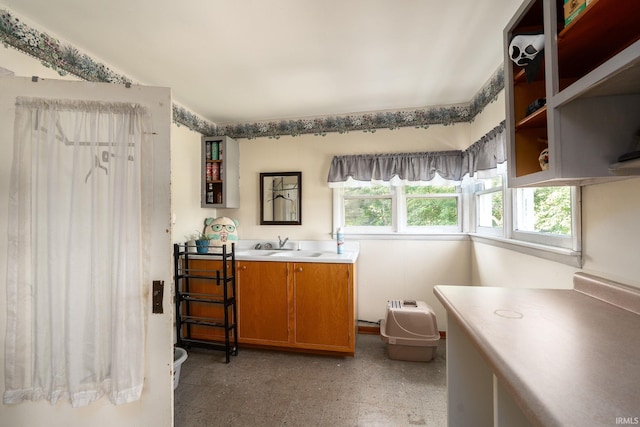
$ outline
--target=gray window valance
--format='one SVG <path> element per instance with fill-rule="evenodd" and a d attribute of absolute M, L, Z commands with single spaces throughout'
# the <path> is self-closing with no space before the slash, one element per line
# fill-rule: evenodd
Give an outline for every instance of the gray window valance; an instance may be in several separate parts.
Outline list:
<path fill-rule="evenodd" d="M 496 169 L 496 167 L 506 161 L 506 143 L 505 122 L 503 121 L 498 125 L 469 147 L 463 151 L 463 159 L 465 163 L 463 168 L 472 178 L 476 172 L 484 172 Z"/>
<path fill-rule="evenodd" d="M 474 172 L 495 169 L 498 164 L 503 163 L 506 159 L 505 149 L 504 122 L 503 122 L 464 151 L 446 151 L 407 153 L 383 154 L 371 154 L 336 156 L 332 160 L 328 176 L 328 182 L 330 186 L 339 186 L 350 180 L 362 182 L 380 181 L 387 182 L 425 182 L 434 180 L 436 174 L 441 178 L 452 181 L 461 181 L 466 174 L 473 176 Z"/>

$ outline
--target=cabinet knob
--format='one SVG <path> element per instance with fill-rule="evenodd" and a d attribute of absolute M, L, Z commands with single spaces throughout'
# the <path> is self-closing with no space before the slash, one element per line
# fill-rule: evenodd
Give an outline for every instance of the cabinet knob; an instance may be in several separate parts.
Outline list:
<path fill-rule="evenodd" d="M 303 268 L 301 267 L 299 267 L 295 270 L 298 272 L 303 272 Z"/>
<path fill-rule="evenodd" d="M 247 268 L 247 266 L 245 265 L 243 265 L 239 268 L 242 270 L 246 270 Z"/>

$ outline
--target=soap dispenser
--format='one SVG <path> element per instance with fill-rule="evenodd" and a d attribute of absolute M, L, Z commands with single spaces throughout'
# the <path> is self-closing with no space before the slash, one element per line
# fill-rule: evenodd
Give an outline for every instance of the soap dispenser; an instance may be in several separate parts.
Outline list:
<path fill-rule="evenodd" d="M 338 228 L 336 233 L 337 247 L 337 253 L 339 254 L 343 254 L 344 238 L 342 227 Z"/>

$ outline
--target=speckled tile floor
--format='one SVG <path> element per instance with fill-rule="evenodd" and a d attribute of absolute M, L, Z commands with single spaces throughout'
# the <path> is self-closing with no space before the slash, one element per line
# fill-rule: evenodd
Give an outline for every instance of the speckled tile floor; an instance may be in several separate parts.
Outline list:
<path fill-rule="evenodd" d="M 344 358 L 241 348 L 238 356 L 232 358 L 231 363 L 225 365 L 222 352 L 194 348 L 189 350 L 189 356 L 182 366 L 179 385 L 175 393 L 175 427 L 233 426 L 446 426 L 446 367 L 445 343 L 442 339 L 435 357 L 430 363 L 397 361 L 388 358 L 386 347 L 378 335 L 359 334 L 357 341 L 355 358 Z"/>

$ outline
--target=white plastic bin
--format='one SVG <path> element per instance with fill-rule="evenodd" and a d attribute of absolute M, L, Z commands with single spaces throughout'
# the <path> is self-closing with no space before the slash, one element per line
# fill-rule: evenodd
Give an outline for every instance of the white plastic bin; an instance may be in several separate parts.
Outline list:
<path fill-rule="evenodd" d="M 423 301 L 392 300 L 387 303 L 386 317 L 381 322 L 381 338 L 387 345 L 389 357 L 394 360 L 417 361 L 430 361 L 434 357 L 440 338 L 436 317 L 432 308 Z"/>
<path fill-rule="evenodd" d="M 178 347 L 174 347 L 174 361 L 173 368 L 174 366 L 173 383 L 173 388 L 174 390 L 178 387 L 181 369 L 181 366 L 188 356 L 186 351 L 182 348 Z"/>

